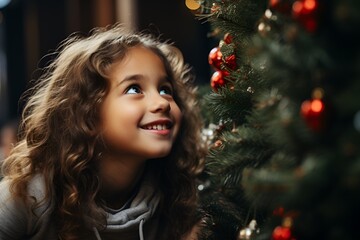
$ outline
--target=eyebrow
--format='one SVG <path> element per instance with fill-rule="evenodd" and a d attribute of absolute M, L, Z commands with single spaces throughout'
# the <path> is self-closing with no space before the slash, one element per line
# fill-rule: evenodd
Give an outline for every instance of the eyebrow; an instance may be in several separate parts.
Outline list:
<path fill-rule="evenodd" d="M 127 82 L 132 81 L 140 81 L 140 80 L 145 78 L 144 75 L 140 74 L 135 74 L 127 76 L 121 80 L 117 83 L 117 86 L 119 86 Z M 159 81 L 162 82 L 167 82 L 171 84 L 172 84 L 172 81 L 171 81 L 169 76 L 167 75 L 164 76 L 163 75 Z"/>
<path fill-rule="evenodd" d="M 125 77 L 124 79 L 120 80 L 117 84 L 117 86 L 121 85 L 129 81 L 138 81 L 144 78 L 144 76 L 140 74 L 133 74 L 135 75 L 130 75 Z"/>

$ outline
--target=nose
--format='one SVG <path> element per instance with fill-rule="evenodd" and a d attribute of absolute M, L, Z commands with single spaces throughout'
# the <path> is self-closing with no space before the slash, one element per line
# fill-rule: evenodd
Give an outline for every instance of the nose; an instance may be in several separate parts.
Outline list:
<path fill-rule="evenodd" d="M 155 94 L 152 94 L 151 98 L 149 101 L 150 107 L 150 111 L 155 113 L 156 112 L 169 112 L 171 109 L 170 102 L 165 98 L 158 93 L 153 93 Z"/>

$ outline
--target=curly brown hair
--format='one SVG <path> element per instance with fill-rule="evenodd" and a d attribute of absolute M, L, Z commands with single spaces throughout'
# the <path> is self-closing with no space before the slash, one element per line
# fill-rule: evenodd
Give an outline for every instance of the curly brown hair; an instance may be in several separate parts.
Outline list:
<path fill-rule="evenodd" d="M 157 159 L 150 161 L 151 169 L 158 169 L 159 182 L 163 197 L 160 207 L 161 224 L 165 227 L 160 238 L 178 239 L 191 228 L 196 206 L 195 176 L 201 168 L 202 153 L 199 135 L 201 124 L 195 98 L 195 89 L 192 84 L 193 77 L 179 50 L 170 44 L 161 41 L 147 34 L 131 32 L 118 25 L 106 28 L 97 28 L 87 37 L 71 36 L 60 45 L 56 59 L 48 66 L 36 85 L 31 90 L 31 94 L 23 113 L 22 122 L 23 136 L 3 166 L 4 175 L 11 181 L 11 188 L 13 196 L 28 202 L 27 185 L 35 174 L 42 174 L 45 180 L 46 194 L 44 201 L 54 201 L 59 238 L 64 239 L 80 239 L 79 230 L 85 227 L 82 223 L 88 219 L 95 219 L 90 223 L 102 227 L 106 226 L 106 220 L 98 192 L 100 184 L 97 161 L 101 139 L 99 127 L 99 111 L 102 101 L 108 92 L 108 71 L 113 63 L 124 58 L 130 47 L 142 46 L 152 50 L 161 58 L 174 86 L 175 100 L 183 114 L 181 129 L 170 153 L 165 159 Z"/>

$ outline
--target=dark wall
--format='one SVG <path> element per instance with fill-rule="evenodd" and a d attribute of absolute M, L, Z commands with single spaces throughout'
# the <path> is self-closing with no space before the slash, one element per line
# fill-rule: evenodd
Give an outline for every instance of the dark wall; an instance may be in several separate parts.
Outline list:
<path fill-rule="evenodd" d="M 12 0 L 10 4 L 0 11 L 3 15 L 4 23 L 5 49 L 7 57 L 8 109 L 7 119 L 19 117 L 26 99 L 20 100 L 25 90 L 31 86 L 32 80 L 37 78 L 39 72 L 35 70 L 46 66 L 53 57 L 51 54 L 68 35 L 75 31 L 86 33 L 95 26 L 92 16 L 94 3 L 94 0 Z"/>
<path fill-rule="evenodd" d="M 7 68 L 8 100 L 9 105 L 8 108 L 10 118 L 16 117 L 19 113 L 18 104 L 18 100 L 25 88 L 26 78 L 24 46 L 23 42 L 24 38 L 24 8 L 19 4 L 14 3 L 7 7 L 3 11 L 4 29 L 5 27 L 4 36 L 5 37 L 4 41 L 7 64 Z"/>
<path fill-rule="evenodd" d="M 151 29 L 151 31 L 158 32 L 163 35 L 162 39 L 171 39 L 179 49 L 183 52 L 185 60 L 192 66 L 197 77 L 197 84 L 208 84 L 210 77 L 210 68 L 207 60 L 207 56 L 212 46 L 207 36 L 209 29 L 209 25 L 206 23 L 202 23 L 189 11 L 185 5 L 185 0 L 158 0 L 154 1 L 144 0 L 138 0 L 138 12 L 139 26 L 140 30 L 147 29 Z"/>

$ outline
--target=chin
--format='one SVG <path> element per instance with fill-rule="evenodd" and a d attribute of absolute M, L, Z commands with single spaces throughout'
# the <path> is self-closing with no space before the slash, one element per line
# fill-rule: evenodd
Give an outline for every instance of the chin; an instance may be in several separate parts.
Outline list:
<path fill-rule="evenodd" d="M 148 154 L 149 157 L 150 155 L 150 158 L 163 158 L 169 155 L 170 154 L 170 150 L 172 149 L 165 149 L 163 150 L 155 151 Z"/>

